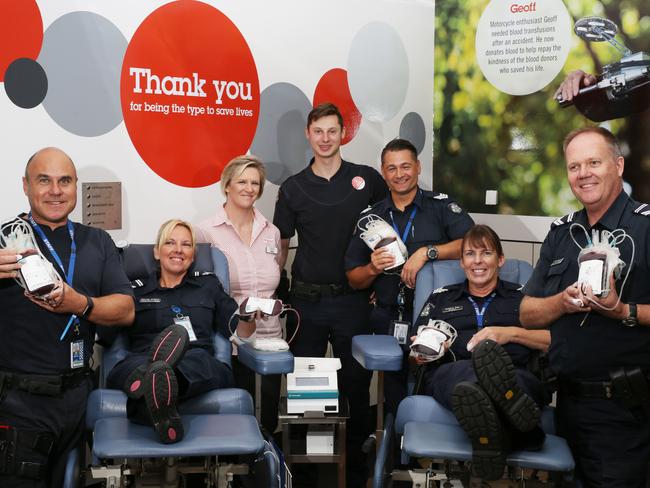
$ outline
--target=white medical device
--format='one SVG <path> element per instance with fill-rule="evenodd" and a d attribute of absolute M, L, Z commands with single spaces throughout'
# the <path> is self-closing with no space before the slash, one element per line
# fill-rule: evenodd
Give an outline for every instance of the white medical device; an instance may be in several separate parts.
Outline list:
<path fill-rule="evenodd" d="M 340 358 L 325 358 L 295 357 L 294 362 L 294 372 L 287 374 L 287 414 L 302 414 L 308 411 L 318 411 L 326 413 L 339 413 L 339 396 L 337 378 L 337 370 L 341 368 Z"/>

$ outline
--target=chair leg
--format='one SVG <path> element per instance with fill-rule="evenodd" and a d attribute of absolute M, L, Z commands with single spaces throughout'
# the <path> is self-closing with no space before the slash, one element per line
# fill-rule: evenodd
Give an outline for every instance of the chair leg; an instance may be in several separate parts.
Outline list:
<path fill-rule="evenodd" d="M 262 379 L 260 374 L 256 372 L 255 377 L 255 414 L 258 424 L 261 425 L 261 413 L 262 391 Z"/>
<path fill-rule="evenodd" d="M 176 488 L 178 485 L 178 466 L 176 458 L 170 457 L 165 459 L 165 465 L 164 482 L 161 488 Z"/>

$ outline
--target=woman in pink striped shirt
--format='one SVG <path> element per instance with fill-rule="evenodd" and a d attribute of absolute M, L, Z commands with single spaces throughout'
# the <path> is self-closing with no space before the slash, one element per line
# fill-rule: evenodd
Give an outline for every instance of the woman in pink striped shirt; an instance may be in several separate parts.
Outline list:
<path fill-rule="evenodd" d="M 215 216 L 200 223 L 196 228 L 197 242 L 207 242 L 221 250 L 228 259 L 230 279 L 230 294 L 239 304 L 247 297 L 272 298 L 280 278 L 280 231 L 254 207 L 254 203 L 262 195 L 266 173 L 263 163 L 254 156 L 239 156 L 230 161 L 222 172 L 221 188 L 226 198 L 224 205 L 218 207 Z M 262 389 L 262 423 L 271 433 L 276 429 L 280 387 L 280 375 L 263 376 Z M 256 337 L 282 337 L 282 331 L 279 316 L 255 318 Z M 237 384 L 245 388 L 254 396 L 254 373 L 244 366 L 239 364 L 235 356 L 233 360 L 233 370 Z"/>

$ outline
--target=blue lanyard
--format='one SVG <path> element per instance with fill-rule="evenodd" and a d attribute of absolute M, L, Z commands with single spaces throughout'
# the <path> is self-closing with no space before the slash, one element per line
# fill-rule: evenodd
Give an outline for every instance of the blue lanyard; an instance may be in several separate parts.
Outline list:
<path fill-rule="evenodd" d="M 408 234 L 410 230 L 415 216 L 417 211 L 417 207 L 415 206 L 412 210 L 405 228 L 403 233 L 401 237 L 402 242 L 405 244 L 408 238 Z M 399 230 L 394 220 L 392 210 L 390 210 L 389 213 L 391 219 L 392 225 L 396 233 L 399 235 Z"/>
<path fill-rule="evenodd" d="M 71 241 L 71 250 L 67 273 L 61 260 L 58 254 L 45 234 L 39 225 L 33 218 L 30 212 L 28 217 L 31 224 L 42 240 L 52 256 L 64 274 L 64 276 L 68 285 L 72 286 L 76 259 L 76 245 L 74 237 L 74 229 L 70 220 L 67 221 L 67 226 Z"/>
<path fill-rule="evenodd" d="M 63 264 L 58 254 L 45 234 L 37 222 L 33 219 L 31 211 L 28 216 L 29 222 L 38 234 L 63 273 L 66 280 L 69 286 L 72 286 L 73 282 L 76 259 L 76 245 L 74 237 L 74 229 L 70 220 L 67 221 L 67 227 L 71 240 L 71 250 L 67 274 Z M 60 337 L 61 342 L 69 330 L 73 322 L 79 323 L 76 315 L 72 314 Z"/>
<path fill-rule="evenodd" d="M 468 299 L 473 306 L 475 312 L 477 323 L 479 329 L 483 327 L 484 319 L 484 315 L 488 307 L 495 297 L 496 293 L 494 292 L 483 302 L 483 307 L 479 310 L 478 306 L 475 301 L 471 296 L 468 296 Z"/>

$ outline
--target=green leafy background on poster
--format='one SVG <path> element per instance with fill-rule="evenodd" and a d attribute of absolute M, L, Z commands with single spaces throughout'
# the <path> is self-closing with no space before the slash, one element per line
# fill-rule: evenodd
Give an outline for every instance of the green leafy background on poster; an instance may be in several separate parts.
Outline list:
<path fill-rule="evenodd" d="M 586 43 L 572 33 L 572 48 L 563 69 L 552 83 L 540 92 L 524 96 L 513 96 L 500 92 L 485 79 L 475 59 L 475 32 L 482 12 L 489 2 L 485 0 L 437 0 L 435 23 L 434 90 L 434 152 L 433 189 L 451 194 L 471 212 L 529 215 L 561 215 L 578 208 L 566 180 L 565 165 L 560 144 L 567 133 L 590 122 L 573 107 L 562 109 L 551 97 L 566 75 L 575 68 L 599 74 L 603 65 L 619 60 L 620 54 L 607 43 Z M 650 51 L 650 4 L 649 0 L 609 1 L 582 0 L 565 2 L 573 21 L 589 15 L 607 17 L 619 26 L 618 39 L 633 51 Z M 626 159 L 624 179 L 633 185 L 633 198 L 650 203 L 650 111 L 607 122 L 608 126 L 621 140 Z M 485 206 L 485 191 L 494 189 L 500 193 L 498 206 Z"/>

